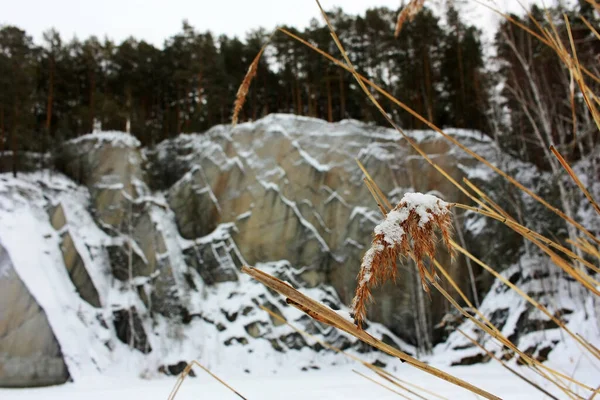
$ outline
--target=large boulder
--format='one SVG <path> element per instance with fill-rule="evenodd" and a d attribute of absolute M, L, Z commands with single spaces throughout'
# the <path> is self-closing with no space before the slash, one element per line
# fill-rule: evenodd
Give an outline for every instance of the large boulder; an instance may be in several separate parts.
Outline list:
<path fill-rule="evenodd" d="M 65 383 L 69 378 L 69 372 L 62 356 L 61 349 L 44 312 L 17 274 L 7 251 L 0 244 L 0 387 L 28 387 L 52 385 Z"/>

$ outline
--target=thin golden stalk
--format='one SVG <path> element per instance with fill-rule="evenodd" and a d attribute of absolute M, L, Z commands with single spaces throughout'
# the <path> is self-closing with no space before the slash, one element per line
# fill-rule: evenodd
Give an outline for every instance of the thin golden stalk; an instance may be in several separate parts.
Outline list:
<path fill-rule="evenodd" d="M 180 375 L 175 385 L 168 398 L 168 400 L 174 400 L 183 382 L 188 375 L 192 369 L 194 365 L 198 366 L 206 372 L 212 377 L 235 394 L 240 398 L 246 400 L 248 400 L 228 384 L 198 362 L 199 361 L 194 360 L 188 364 L 184 370 Z"/>
<path fill-rule="evenodd" d="M 521 225 L 515 221 L 502 216 L 496 213 L 483 210 L 470 206 L 458 203 L 453 203 L 454 207 L 471 211 L 488 217 L 496 220 L 506 225 L 531 241 L 537 240 L 548 246 L 560 251 L 564 254 L 577 261 L 596 272 L 600 273 L 600 269 L 588 261 L 582 258 L 570 250 L 546 237 L 532 230 Z M 587 280 L 592 278 L 571 267 L 567 268 L 567 272 L 572 275 L 574 274 Z M 585 286 L 598 295 L 600 294 L 596 288 Z M 551 253 L 551 257 L 555 257 L 555 255 Z M 592 283 L 597 284 L 593 279 Z"/>
<path fill-rule="evenodd" d="M 571 47 L 572 57 L 563 46 L 562 51 L 558 48 L 555 50 L 564 63 L 574 75 L 587 106 L 593 117 L 597 127 L 600 129 L 600 114 L 594 104 L 589 98 L 589 94 L 591 91 L 585 82 L 581 72 L 581 65 L 579 62 L 568 16 L 564 13 L 564 18 L 567 30 Z M 554 24 L 550 18 L 549 18 L 551 24 L 554 28 Z M 558 32 L 557 34 L 556 32 L 557 40 L 559 40 Z"/>
<path fill-rule="evenodd" d="M 596 358 L 600 358 L 600 354 L 597 353 L 594 348 L 589 346 L 576 335 L 570 331 L 563 322 L 557 318 L 545 307 L 536 301 L 502 275 L 489 266 L 452 240 L 450 240 L 451 246 L 459 252 L 468 257 L 493 275 L 504 284 L 508 286 L 553 321 L 576 341 L 593 354 Z"/>
<path fill-rule="evenodd" d="M 580 18 L 588 28 L 596 37 L 596 38 L 600 40 L 600 34 L 590 23 L 584 16 L 580 16 Z"/>
<path fill-rule="evenodd" d="M 239 114 L 242 109 L 244 104 L 252 81 L 256 75 L 258 69 L 258 65 L 261 57 L 275 32 L 274 32 L 260 50 L 250 65 L 246 74 L 239 88 L 237 93 L 236 98 L 234 105 L 234 110 L 232 120 L 232 125 L 235 126 L 238 122 Z"/>
<path fill-rule="evenodd" d="M 358 371 L 353 369 L 352 371 L 362 377 L 386 389 L 408 400 L 413 400 L 398 391 L 397 391 L 384 385 L 384 384 L 373 379 L 363 374 Z"/>
<path fill-rule="evenodd" d="M 534 37 L 542 43 L 549 47 L 554 48 L 551 42 L 534 31 L 519 21 L 514 19 L 509 15 L 503 12 L 481 0 L 473 0 L 478 4 L 483 6 L 487 8 L 505 19 L 529 34 Z M 597 82 L 600 83 L 600 78 L 590 71 L 583 66 L 582 65 L 582 69 L 584 73 Z M 541 28 L 535 19 L 533 18 L 539 29 L 545 32 L 545 30 Z M 531 19 L 533 17 L 529 14 Z"/>
<path fill-rule="evenodd" d="M 588 200 L 592 205 L 598 214 L 600 215 L 600 207 L 593 197 L 585 187 L 572 169 L 568 163 L 562 156 L 554 146 L 550 146 L 550 150 L 555 156 L 566 171 L 573 180 L 584 194 Z"/>
<path fill-rule="evenodd" d="M 595 8 L 596 8 L 596 10 L 600 11 L 600 5 L 594 0 L 586 0 L 586 2 L 587 2 Z"/>
<path fill-rule="evenodd" d="M 398 380 L 396 378 L 392 379 L 392 377 L 388 376 L 390 374 L 383 370 L 380 371 L 376 369 L 372 368 L 369 369 L 371 369 L 378 375 L 382 378 L 404 390 L 413 395 L 423 400 L 428 400 L 427 398 L 418 394 L 406 387 L 394 380 L 394 379 Z"/>
<path fill-rule="evenodd" d="M 554 379 L 536 367 L 537 364 L 542 364 L 537 360 L 533 359 L 526 354 L 520 351 L 517 346 L 513 344 L 510 340 L 503 335 L 499 329 L 476 308 L 474 306 L 458 286 L 443 266 L 436 260 L 434 260 L 435 266 L 442 274 L 468 306 L 473 309 L 486 326 L 490 328 L 494 333 L 493 335 L 483 328 L 491 337 L 499 342 L 501 346 L 504 346 L 520 356 L 526 361 L 525 365 L 538 375 L 554 384 L 562 391 L 569 396 L 570 396 L 572 392 L 555 379 Z M 478 326 L 481 324 L 472 316 L 462 310 L 458 310 L 464 315 L 469 315 L 468 318 Z M 552 369 L 549 373 L 554 373 Z"/>
<path fill-rule="evenodd" d="M 327 348 L 345 356 L 357 362 L 379 374 L 384 375 L 406 385 L 410 386 L 425 393 L 429 394 L 442 400 L 448 400 L 448 399 L 417 385 L 404 381 L 394 375 L 383 369 L 367 362 L 330 344 L 303 330 L 291 324 L 286 319 L 261 305 L 260 307 L 263 311 L 267 312 L 270 316 L 291 328 L 302 335 L 318 343 Z M 401 386 L 400 387 L 421 398 L 423 397 Z M 391 382 L 395 384 L 397 382 Z"/>
<path fill-rule="evenodd" d="M 481 317 L 485 324 L 483 324 L 467 312 L 448 294 L 446 290 L 441 287 L 438 282 L 432 279 L 430 282 L 459 312 L 472 321 L 491 336 L 521 356 L 527 363 L 531 367 L 538 365 L 542 368 L 547 370 L 555 376 L 565 378 L 577 384 L 590 390 L 594 390 L 585 385 L 555 370 L 545 366 L 538 361 L 532 358 L 528 355 L 522 352 L 495 327 L 480 311 L 476 309 L 476 313 Z M 455 289 L 462 297 L 471 308 L 474 308 L 470 301 L 465 296 L 442 266 L 432 256 L 432 262 L 445 276 Z M 570 397 L 572 392 L 567 388 L 538 369 L 533 369 L 544 378 L 553 383 Z M 409 252 L 408 255 L 416 261 L 415 255 Z M 479 263 L 483 263 L 479 260 L 473 260 Z M 375 182 L 371 183 L 375 186 L 377 186 Z"/>
<path fill-rule="evenodd" d="M 369 179 L 365 178 L 364 177 L 364 182 L 371 194 L 375 201 L 379 209 L 382 213 L 384 215 L 388 214 L 384 207 L 373 187 L 372 183 Z"/>
<path fill-rule="evenodd" d="M 507 365 L 504 361 L 499 358 L 492 352 L 488 350 L 474 339 L 469 336 L 459 328 L 456 329 L 460 333 L 475 345 L 481 349 L 490 357 L 497 361 L 506 369 L 519 378 L 543 393 L 547 396 L 555 400 L 559 400 L 559 399 L 547 391 L 536 383 L 532 381 L 514 369 Z"/>
<path fill-rule="evenodd" d="M 514 218 L 503 209 L 495 202 L 474 184 L 470 180 L 465 177 L 463 181 L 468 187 L 478 195 L 487 203 L 499 214 L 505 218 L 514 221 Z"/>
<path fill-rule="evenodd" d="M 406 363 L 427 373 L 466 389 L 487 399 L 499 399 L 499 397 L 495 396 L 490 393 L 454 376 L 422 362 L 368 334 L 367 332 L 355 326 L 351 321 L 347 320 L 329 308 L 301 293 L 286 283 L 270 275 L 255 268 L 243 266 L 242 271 L 288 299 L 288 303 L 295 306 L 313 318 L 339 329 L 384 352 L 405 361 Z"/>
<path fill-rule="evenodd" d="M 379 187 L 372 178 L 362 163 L 356 157 L 355 160 L 361 170 L 377 194 L 379 198 L 380 198 L 387 208 L 390 211 L 393 207 L 387 198 L 383 193 Z M 374 196 L 374 197 L 377 201 L 377 197 Z"/>
<path fill-rule="evenodd" d="M 525 361 L 533 366 L 536 365 L 546 370 L 556 376 L 567 380 L 589 390 L 593 390 L 586 385 L 566 375 L 552 369 L 540 363 L 526 354 L 522 352 L 513 344 L 501 334 L 491 329 L 486 325 L 479 321 L 463 309 L 438 282 L 431 283 L 464 317 L 469 319 L 491 336 L 499 341 L 519 354 Z M 571 390 L 562 386 L 558 381 L 551 378 L 540 371 L 545 378 L 556 385 L 558 387 L 571 398 L 574 398 Z"/>
<path fill-rule="evenodd" d="M 577 238 L 578 239 L 576 242 L 569 239 L 567 239 L 567 242 L 572 245 L 577 247 L 584 252 L 597 258 L 600 260 L 600 250 L 584 239 L 582 238 Z"/>
<path fill-rule="evenodd" d="M 596 243 L 600 244 L 600 239 L 597 238 L 582 225 L 571 218 L 559 209 L 553 206 L 529 189 L 517 181 L 509 175 L 492 164 L 483 157 L 468 148 L 451 136 L 442 131 L 441 129 L 373 82 L 359 73 L 352 67 L 345 64 L 341 61 L 294 34 L 284 29 L 279 28 L 280 31 L 310 48 L 331 61 L 338 66 L 350 72 L 360 80 L 361 85 L 367 84 L 395 104 L 460 148 L 462 150 L 493 170 L 515 186 L 556 214 L 577 228 Z M 416 144 L 413 140 L 409 137 L 392 121 L 390 121 L 389 116 L 383 110 L 383 114 L 388 120 L 420 155 L 449 181 L 476 203 L 485 208 L 489 207 L 473 197 L 469 192 L 432 161 Z M 378 103 L 369 92 L 368 97 L 378 105 Z"/>

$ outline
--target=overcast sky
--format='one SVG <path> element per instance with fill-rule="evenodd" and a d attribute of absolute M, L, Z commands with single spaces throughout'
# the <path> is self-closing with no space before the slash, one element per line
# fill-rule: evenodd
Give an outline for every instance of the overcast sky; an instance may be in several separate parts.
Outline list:
<path fill-rule="evenodd" d="M 15 25 L 27 31 L 37 43 L 41 42 L 42 32 L 52 27 L 56 28 L 66 40 L 76 36 L 81 39 L 94 35 L 101 38 L 107 36 L 115 40 L 120 41 L 130 36 L 148 41 L 158 46 L 162 46 L 164 40 L 180 31 L 182 22 L 185 18 L 199 31 L 209 30 L 216 34 L 236 35 L 243 39 L 249 30 L 259 27 L 271 29 L 280 24 L 292 25 L 300 28 L 306 26 L 313 17 L 319 18 L 319 12 L 314 0 L 102 0 L 98 1 L 80 0 L 0 0 L 0 24 L 8 24 Z M 383 6 L 397 8 L 402 0 L 321 0 L 325 10 L 339 5 L 349 14 L 363 13 L 368 7 Z M 494 22 L 491 13 L 469 1 L 469 20 L 487 30 Z M 518 10 L 517 0 L 497 0 L 500 8 Z"/>

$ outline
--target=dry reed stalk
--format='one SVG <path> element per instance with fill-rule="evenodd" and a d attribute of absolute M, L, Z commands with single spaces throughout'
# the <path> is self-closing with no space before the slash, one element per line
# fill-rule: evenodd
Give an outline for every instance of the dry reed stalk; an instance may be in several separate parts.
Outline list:
<path fill-rule="evenodd" d="M 460 204 L 455 204 L 456 208 L 461 208 L 476 212 L 499 221 L 521 234 L 517 229 L 522 230 L 525 234 L 530 234 L 535 238 L 539 240 L 546 245 L 555 249 L 574 260 L 579 262 L 595 272 L 600 274 L 600 269 L 593 264 L 578 255 L 569 249 L 534 231 L 519 224 L 498 205 L 490 199 L 475 185 L 465 178 L 462 179 L 467 185 L 472 190 L 492 206 L 501 217 L 476 208 Z M 568 238 L 566 242 L 570 243 L 571 242 Z M 511 221 L 506 221 L 503 217 Z"/>
<path fill-rule="evenodd" d="M 338 66 L 353 74 L 358 79 L 361 86 L 368 85 L 396 105 L 404 110 L 468 154 L 493 170 L 512 184 L 557 215 L 574 226 L 591 239 L 600 245 L 600 239 L 597 238 L 582 225 L 567 215 L 559 209 L 550 204 L 538 195 L 492 164 L 483 157 L 466 147 L 456 139 L 446 133 L 434 124 L 376 84 L 356 71 L 353 67 L 348 65 L 287 30 L 281 28 L 278 30 L 305 45 L 331 61 Z M 393 122 L 379 104 L 367 90 L 367 95 L 389 122 L 427 162 L 431 165 L 449 181 L 472 200 L 481 206 L 490 209 L 487 205 L 482 204 L 478 199 L 474 199 L 470 193 L 430 159 L 406 133 Z"/>
<path fill-rule="evenodd" d="M 368 334 L 367 332 L 355 326 L 351 321 L 347 320 L 328 307 L 314 300 L 298 291 L 288 284 L 270 275 L 255 268 L 251 268 L 247 266 L 243 266 L 242 271 L 287 298 L 288 303 L 295 306 L 304 312 L 310 311 L 308 315 L 320 321 L 343 331 L 380 350 L 392 356 L 396 357 L 410 365 L 434 376 L 447 381 L 488 399 L 499 399 L 499 397 L 495 396 L 490 393 L 454 376 L 422 362 Z"/>
<path fill-rule="evenodd" d="M 584 23 L 589 30 L 596 36 L 596 38 L 600 40 L 600 34 L 591 24 L 584 16 L 580 16 L 580 18 Z"/>
<path fill-rule="evenodd" d="M 425 0 L 411 0 L 408 5 L 401 10 L 398 16 L 394 34 L 395 38 L 399 37 L 403 24 L 407 21 L 412 22 L 417 14 L 420 12 L 424 5 Z"/>
<path fill-rule="evenodd" d="M 600 272 L 600 269 L 588 261 L 582 258 L 563 246 L 536 232 L 519 224 L 512 219 L 508 219 L 494 212 L 490 212 L 466 205 L 458 203 L 452 203 L 454 207 L 472 211 L 496 220 L 504 224 L 535 244 L 543 251 L 560 267 L 576 279 L 594 293 L 600 296 L 600 292 L 595 286 L 600 285 L 600 282 L 598 282 L 588 275 L 570 265 L 548 248 L 551 247 L 562 252 L 562 253 L 579 262 L 596 272 Z"/>
<path fill-rule="evenodd" d="M 600 261 L 600 249 L 595 247 L 590 243 L 583 238 L 576 238 L 579 240 L 576 242 L 572 241 L 569 239 L 567 239 L 567 242 L 577 247 L 584 252 L 599 259 Z"/>
<path fill-rule="evenodd" d="M 178 378 L 176 383 L 167 400 L 174 400 L 183 382 L 188 375 L 192 369 L 194 365 L 198 366 L 206 372 L 212 377 L 238 396 L 238 397 L 242 399 L 247 400 L 247 399 L 225 382 L 197 361 L 193 360 L 192 362 L 187 365 L 187 366 Z"/>
<path fill-rule="evenodd" d="M 406 257 L 411 253 L 414 257 L 424 290 L 428 292 L 428 284 L 435 280 L 435 270 L 427 270 L 424 260 L 426 255 L 431 261 L 435 258 L 437 241 L 436 229 L 440 232 L 447 249 L 452 253 L 450 242 L 450 232 L 452 225 L 450 205 L 430 195 L 414 194 L 406 194 L 398 205 L 387 214 L 383 211 L 386 219 L 375 228 L 371 247 L 363 257 L 358 278 L 358 284 L 352 304 L 353 316 L 358 327 L 362 327 L 362 323 L 366 317 L 366 305 L 371 299 L 371 288 L 390 279 L 396 280 L 397 266 L 396 262 L 399 256 Z"/>
<path fill-rule="evenodd" d="M 499 214 L 505 218 L 516 222 L 514 218 L 507 212 L 495 202 L 491 199 L 480 189 L 468 179 L 465 176 L 462 181 L 474 192 L 479 196 L 488 204 Z"/>
<path fill-rule="evenodd" d="M 320 0 L 316 0 L 336 45 L 342 54 L 348 68 L 371 101 L 391 125 L 396 128 L 431 165 L 437 167 L 421 149 L 396 125 L 378 102 L 366 87 L 360 75 L 353 66 L 345 50 L 344 49 L 319 1 Z M 511 177 L 503 172 L 483 158 L 477 155 L 482 160 L 493 169 L 502 173 L 507 179 L 523 189 L 526 193 L 530 193 L 537 199 L 549 207 L 553 207 Z M 570 218 L 560 210 L 553 208 L 558 213 L 563 216 L 567 221 L 571 221 L 590 235 L 596 241 L 600 241 L 590 233 L 582 226 Z M 468 193 L 465 189 L 438 167 L 438 171 L 441 170 L 442 174 L 465 193 Z M 444 291 L 435 281 L 431 283 L 439 290 Z M 489 208 L 476 198 L 474 200 L 479 204 L 489 209 Z M 471 153 L 475 154 L 468 149 L 457 141 L 456 141 L 461 147 Z M 436 127 L 445 137 L 455 140 Z M 434 126 L 417 113 L 414 113 L 430 125 Z M 539 246 L 544 249 L 543 245 L 537 241 L 533 241 Z M 449 294 L 447 297 L 449 301 L 454 302 Z M 579 280 L 583 283 L 589 283 L 584 280 Z M 469 193 L 469 198 L 474 198 Z M 558 262 L 559 257 L 555 256 Z M 458 306 L 456 303 L 452 305 Z M 566 264 L 565 267 L 570 267 Z"/>
<path fill-rule="evenodd" d="M 572 382 L 589 390 L 593 389 L 555 370 L 545 366 L 537 360 L 522 352 L 508 339 L 477 309 L 472 304 L 441 265 L 434 259 L 431 260 L 437 269 L 441 271 L 448 281 L 467 304 L 475 311 L 485 324 L 483 324 L 470 314 L 465 311 L 439 284 L 437 281 L 431 283 L 462 315 L 469 319 L 491 336 L 499 341 L 505 346 L 509 348 L 520 356 L 525 360 L 527 365 L 543 378 L 548 380 L 554 384 L 572 399 L 572 391 L 556 380 L 547 375 L 535 367 L 538 366 L 546 370 L 558 378 L 565 378 Z M 557 322 L 558 326 L 564 329 L 580 343 L 590 351 L 595 348 L 577 334 L 577 338 L 562 324 Z M 371 185 L 375 188 L 371 193 L 376 192 L 382 193 L 377 184 L 372 180 L 364 167 L 363 170 L 371 181 Z M 416 263 L 416 259 L 412 253 L 408 254 Z M 524 292 L 518 291 L 516 292 L 521 295 Z M 385 210 L 381 214 L 386 215 Z M 452 241 L 454 247 L 457 244 Z M 478 263 L 482 263 L 479 259 Z"/>
<path fill-rule="evenodd" d="M 412 400 L 412 399 L 401 393 L 393 389 L 386 386 L 382 383 L 375 380 L 365 375 L 358 371 L 353 369 L 352 371 L 362 377 L 396 394 L 407 400 Z"/>
<path fill-rule="evenodd" d="M 527 367 L 544 379 L 549 381 L 555 385 L 568 396 L 571 397 L 572 393 L 568 388 L 539 369 L 536 365 L 541 364 L 539 361 L 520 351 L 517 346 L 513 344 L 510 340 L 503 335 L 499 329 L 476 308 L 474 306 L 458 286 L 446 270 L 439 262 L 434 261 L 436 267 L 442 274 L 460 296 L 467 306 L 474 310 L 477 315 L 489 329 L 493 330 L 493 334 L 488 332 L 488 330 L 484 327 L 481 328 L 494 339 L 498 341 L 501 347 L 503 346 L 524 359 Z M 459 309 L 459 312 L 477 325 L 481 327 L 480 322 L 466 311 Z M 558 378 L 563 374 L 558 375 L 553 373 L 555 372 L 552 368 L 549 372 Z M 526 383 L 531 383 L 526 378 Z M 503 360 L 499 360 L 504 365 Z M 534 385 L 536 389 L 538 388 Z"/>
<path fill-rule="evenodd" d="M 261 57 L 270 41 L 274 33 L 268 38 L 267 41 L 260 50 L 250 65 L 246 74 L 239 88 L 237 93 L 236 98 L 234 105 L 234 110 L 232 118 L 232 124 L 233 126 L 237 125 L 240 111 L 242 110 L 244 104 L 252 81 L 256 75 L 258 69 L 258 65 Z"/>
<path fill-rule="evenodd" d="M 594 0 L 584 0 L 587 2 L 595 8 L 596 8 L 596 10 L 600 11 L 600 4 L 598 3 Z"/>
<path fill-rule="evenodd" d="M 580 189 L 584 194 L 588 200 L 592 205 L 598 214 L 600 215 L 600 207 L 593 197 L 585 187 L 572 169 L 568 163 L 562 156 L 554 146 L 550 146 L 550 150 L 556 157 L 560 163 Z"/>
<path fill-rule="evenodd" d="M 365 178 L 376 192 L 378 197 L 373 197 L 379 202 L 378 198 L 381 199 L 381 202 L 384 203 L 387 209 L 391 210 L 393 207 L 387 198 L 383 193 L 379 187 L 374 181 L 362 163 L 356 157 L 355 160 L 361 170 L 365 176 Z M 384 215 L 386 214 L 384 211 Z"/>
<path fill-rule="evenodd" d="M 385 376 L 392 383 L 414 395 L 423 399 L 424 397 L 401 385 L 398 385 L 399 382 L 433 396 L 442 400 L 449 400 L 444 397 L 437 394 L 417 385 L 404 381 L 396 376 L 381 368 L 371 364 L 326 342 L 303 330 L 289 323 L 286 319 L 261 305 L 260 308 L 275 319 L 285 324 L 302 335 L 318 343 L 327 348 L 345 356 L 359 363 L 375 372 L 381 376 Z"/>
<path fill-rule="evenodd" d="M 490 357 L 497 361 L 506 369 L 519 378 L 538 390 L 543 393 L 547 396 L 555 400 L 559 400 L 559 399 L 547 391 L 536 383 L 532 381 L 511 367 L 506 364 L 503 360 L 499 358 L 492 352 L 488 350 L 482 345 L 477 341 L 469 336 L 464 332 L 460 328 L 455 329 L 475 345 L 481 349 Z"/>
<path fill-rule="evenodd" d="M 490 5 L 480 0 L 473 0 L 474 2 L 487 8 L 505 19 L 529 34 L 534 37 L 542 43 L 550 47 L 552 47 L 551 43 L 545 38 L 528 27 L 519 21 L 516 20 L 509 15 Z M 582 71 L 589 77 L 596 81 L 598 83 L 600 83 L 600 77 L 599 77 L 584 66 L 581 66 Z M 527 11 L 522 4 L 521 3 L 521 7 Z M 533 19 L 535 24 L 537 20 Z M 533 17 L 529 14 L 530 18 Z M 538 28 L 541 29 L 543 32 L 543 28 Z"/>
<path fill-rule="evenodd" d="M 556 377 L 569 380 L 569 381 L 589 390 L 594 390 L 588 386 L 546 366 L 522 352 L 513 344 L 500 333 L 491 329 L 486 325 L 480 322 L 461 307 L 439 283 L 435 282 L 432 285 L 465 317 L 469 319 L 491 336 L 516 352 L 528 363 L 533 367 L 538 366 L 548 371 Z M 542 377 L 548 380 L 554 384 L 565 393 L 568 397 L 573 398 L 573 392 L 569 389 L 565 387 L 558 381 L 548 376 L 541 371 L 539 371 Z"/>
<path fill-rule="evenodd" d="M 490 273 L 495 277 L 520 295 L 554 322 L 575 340 L 594 355 L 596 358 L 600 358 L 600 353 L 595 349 L 587 344 L 577 335 L 576 335 L 569 330 L 564 323 L 557 318 L 545 307 L 533 299 L 519 288 L 499 273 L 456 243 L 451 240 L 452 247 L 475 262 Z"/>
<path fill-rule="evenodd" d="M 379 110 L 383 116 L 387 119 L 390 124 L 396 128 L 427 161 L 437 169 L 458 188 L 462 190 L 465 193 L 469 193 L 441 168 L 436 165 L 402 130 L 394 123 L 379 103 L 372 95 L 366 87 L 355 68 L 353 66 L 348 56 L 334 30 L 326 14 L 321 6 L 319 1 L 316 0 L 323 16 L 329 28 L 335 43 L 345 59 L 347 65 L 361 87 L 371 101 Z M 552 257 L 555 262 L 564 268 L 567 272 L 571 274 L 589 289 L 598 294 L 598 290 L 588 282 L 587 276 L 582 278 L 579 274 L 578 271 L 571 267 L 561 259 L 543 246 L 537 241 L 531 240 Z M 474 154 L 476 154 L 469 150 L 457 141 L 444 133 L 436 127 L 444 136 L 450 138 L 463 148 Z M 470 198 L 474 200 L 479 204 L 489 209 L 489 207 L 477 199 L 474 199 L 472 195 L 468 194 Z M 500 170 L 481 157 L 480 158 L 490 167 L 500 172 Z M 502 172 L 508 179 L 518 183 L 513 178 Z M 560 210 L 555 209 L 566 218 L 570 218 Z M 365 299 L 369 297 L 369 293 L 367 292 L 364 297 Z M 519 183 L 520 186 L 527 191 L 529 190 Z M 359 283 L 359 288 L 367 285 Z M 360 306 L 356 311 L 364 311 Z M 358 316 L 359 320 L 362 315 L 359 312 Z M 504 217 L 504 222 L 510 221 L 505 218 Z M 597 240 L 592 234 L 592 239 Z M 360 279 L 360 283 L 364 281 L 364 279 Z M 526 228 L 528 232 L 532 231 Z M 385 258 L 382 261 L 386 262 Z M 543 199 L 540 198 L 544 203 Z"/>
<path fill-rule="evenodd" d="M 381 370 L 377 370 L 373 368 L 371 368 L 374 372 L 382 378 L 404 390 L 413 395 L 423 400 L 428 400 L 427 398 L 418 394 L 411 390 L 394 380 L 395 378 L 396 380 L 399 378 L 394 377 L 394 379 L 391 378 L 387 372 L 388 371 Z"/>

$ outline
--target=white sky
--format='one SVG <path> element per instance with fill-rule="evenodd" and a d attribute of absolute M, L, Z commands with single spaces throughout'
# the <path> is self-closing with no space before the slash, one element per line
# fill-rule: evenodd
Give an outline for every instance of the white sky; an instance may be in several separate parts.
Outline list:
<path fill-rule="evenodd" d="M 209 30 L 216 34 L 236 35 L 242 39 L 249 30 L 259 27 L 271 29 L 280 24 L 286 24 L 301 28 L 307 25 L 312 17 L 321 18 L 314 0 L 102 0 L 98 1 L 80 0 L 0 0 L 0 24 L 9 24 L 18 26 L 32 35 L 37 44 L 41 42 L 42 32 L 52 27 L 56 28 L 66 41 L 76 36 L 82 40 L 94 34 L 101 38 L 106 36 L 119 42 L 129 36 L 148 41 L 160 47 L 165 39 L 180 31 L 182 22 L 185 18 L 199 31 Z M 340 5 L 347 14 L 363 13 L 368 7 L 383 6 L 394 8 L 400 6 L 401 0 L 321 0 L 325 10 Z M 470 1 L 463 9 L 470 9 L 468 17 L 471 22 L 488 31 L 494 20 L 490 12 Z M 501 9 L 519 10 L 517 0 L 498 0 Z"/>

